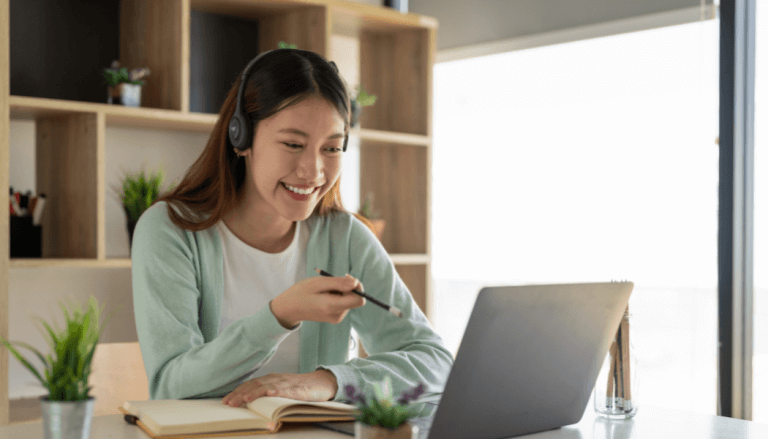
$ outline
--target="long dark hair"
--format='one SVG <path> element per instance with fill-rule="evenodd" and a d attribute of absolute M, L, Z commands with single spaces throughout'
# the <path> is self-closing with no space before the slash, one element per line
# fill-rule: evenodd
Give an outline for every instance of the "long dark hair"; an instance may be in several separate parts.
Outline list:
<path fill-rule="evenodd" d="M 244 160 L 240 160 L 227 138 L 228 123 L 235 110 L 242 72 L 230 89 L 220 110 L 218 118 L 204 150 L 177 186 L 156 201 L 167 201 L 170 219 L 179 227 L 190 230 L 204 230 L 214 225 L 237 204 L 237 197 L 245 181 L 246 172 Z M 277 49 L 265 54 L 253 67 L 249 73 L 244 91 L 243 106 L 255 133 L 258 122 L 310 96 L 321 96 L 334 106 L 345 121 L 345 133 L 349 133 L 350 103 L 349 90 L 335 67 L 321 56 L 309 51 L 293 49 Z M 340 177 L 317 205 L 312 215 L 324 216 L 334 212 L 346 212 L 342 204 L 339 187 Z M 359 215 L 355 215 L 373 230 L 371 223 Z"/>

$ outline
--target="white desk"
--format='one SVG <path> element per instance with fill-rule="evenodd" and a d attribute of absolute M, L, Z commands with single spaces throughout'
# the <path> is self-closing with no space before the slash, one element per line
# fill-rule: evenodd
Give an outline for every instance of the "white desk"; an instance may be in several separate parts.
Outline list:
<path fill-rule="evenodd" d="M 610 421 L 596 416 L 591 406 L 588 406 L 582 419 L 578 424 L 540 433 L 517 437 L 529 439 L 659 439 L 667 438 L 682 439 L 747 439 L 768 438 L 768 425 L 746 421 L 662 408 L 641 406 L 635 418 L 625 421 Z M 137 427 L 126 423 L 121 415 L 94 416 L 91 433 L 91 439 L 147 439 L 148 437 Z M 244 439 L 351 439 L 351 436 L 326 430 L 309 427 L 290 427 L 277 434 L 267 435 L 239 436 Z M 0 439 L 43 439 L 42 425 L 39 422 L 0 427 Z"/>

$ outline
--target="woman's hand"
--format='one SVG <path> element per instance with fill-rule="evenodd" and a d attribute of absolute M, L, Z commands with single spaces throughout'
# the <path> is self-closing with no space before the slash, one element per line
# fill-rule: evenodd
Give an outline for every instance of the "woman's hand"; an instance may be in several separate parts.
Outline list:
<path fill-rule="evenodd" d="M 276 396 L 306 401 L 328 401 L 334 397 L 338 389 L 338 385 L 334 374 L 327 370 L 321 369 L 307 374 L 291 374 L 273 373 L 244 382 L 223 398 L 222 403 L 233 407 L 237 407 L 263 396 Z"/>
<path fill-rule="evenodd" d="M 344 277 L 331 277 L 321 276 L 307 278 L 297 283 L 282 293 L 270 302 L 270 309 L 282 326 L 288 329 L 295 327 L 300 322 L 305 320 L 331 323 L 335 324 L 342 321 L 350 309 L 360 307 L 365 304 L 365 299 L 352 292 L 353 288 L 364 292 L 361 282 L 348 274 Z"/>

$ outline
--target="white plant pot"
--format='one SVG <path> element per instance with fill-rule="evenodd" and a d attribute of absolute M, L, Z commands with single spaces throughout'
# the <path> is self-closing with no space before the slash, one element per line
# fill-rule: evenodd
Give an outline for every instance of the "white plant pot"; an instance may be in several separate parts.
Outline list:
<path fill-rule="evenodd" d="M 126 83 L 121 83 L 114 87 L 108 87 L 108 103 L 132 107 L 140 107 L 141 103 L 141 85 Z"/>
<path fill-rule="evenodd" d="M 83 401 L 49 401 L 47 395 L 40 398 L 43 418 L 42 422 L 45 439 L 89 439 L 94 408 L 95 398 L 93 397 Z"/>

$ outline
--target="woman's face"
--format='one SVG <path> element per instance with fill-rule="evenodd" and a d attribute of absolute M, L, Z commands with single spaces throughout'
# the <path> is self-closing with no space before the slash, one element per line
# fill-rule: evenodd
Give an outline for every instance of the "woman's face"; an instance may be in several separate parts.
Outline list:
<path fill-rule="evenodd" d="M 252 147 L 244 152 L 248 170 L 245 190 L 246 202 L 255 204 L 260 214 L 272 218 L 281 217 L 289 221 L 300 221 L 309 217 L 317 204 L 333 185 L 340 176 L 345 123 L 338 111 L 325 99 L 315 96 L 311 96 L 278 112 L 257 124 Z M 288 186 L 297 191 L 302 193 L 291 191 Z"/>

